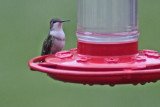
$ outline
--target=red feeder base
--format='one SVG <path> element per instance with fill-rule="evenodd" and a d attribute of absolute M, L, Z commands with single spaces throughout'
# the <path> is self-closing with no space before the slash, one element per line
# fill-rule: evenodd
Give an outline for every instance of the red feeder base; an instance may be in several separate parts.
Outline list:
<path fill-rule="evenodd" d="M 160 56 L 158 52 L 151 50 L 144 50 L 140 51 L 136 54 L 130 55 L 124 54 L 126 55 L 114 56 L 107 56 L 103 55 L 99 56 L 93 55 L 88 55 L 87 56 L 87 52 L 83 51 L 83 52 L 80 50 L 77 54 L 77 49 L 72 49 L 68 51 L 63 51 L 59 52 L 54 55 L 49 55 L 41 56 L 31 59 L 28 63 L 32 71 L 33 70 L 34 70 L 46 73 L 51 77 L 57 80 L 60 80 L 65 82 L 69 82 L 87 84 L 91 85 L 96 84 L 100 84 L 102 85 L 107 84 L 112 86 L 118 84 L 133 84 L 135 85 L 139 83 L 144 84 L 147 82 L 155 82 L 160 79 Z M 130 49 L 132 53 L 136 52 L 136 50 Z M 82 47 L 80 48 L 84 48 L 86 47 Z M 127 51 L 123 51 L 124 53 Z"/>

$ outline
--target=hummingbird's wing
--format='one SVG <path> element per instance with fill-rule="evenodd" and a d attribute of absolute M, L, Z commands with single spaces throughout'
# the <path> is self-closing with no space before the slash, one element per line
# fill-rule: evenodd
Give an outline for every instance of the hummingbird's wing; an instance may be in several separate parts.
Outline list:
<path fill-rule="evenodd" d="M 46 55 L 50 53 L 52 41 L 52 36 L 51 35 L 47 35 L 49 36 L 44 40 L 42 50 L 41 55 Z"/>

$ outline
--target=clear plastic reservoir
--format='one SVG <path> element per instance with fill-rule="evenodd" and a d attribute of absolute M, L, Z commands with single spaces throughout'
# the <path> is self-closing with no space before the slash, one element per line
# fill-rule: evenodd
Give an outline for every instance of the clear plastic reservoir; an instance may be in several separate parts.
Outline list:
<path fill-rule="evenodd" d="M 134 41 L 138 39 L 139 34 L 137 20 L 137 0 L 78 0 L 78 7 L 77 30 L 77 34 L 78 40 L 89 42 L 99 42 L 108 43 L 125 42 Z"/>

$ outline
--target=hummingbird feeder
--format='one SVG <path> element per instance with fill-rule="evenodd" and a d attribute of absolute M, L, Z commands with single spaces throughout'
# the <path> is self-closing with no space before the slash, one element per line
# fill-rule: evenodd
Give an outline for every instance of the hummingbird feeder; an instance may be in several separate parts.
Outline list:
<path fill-rule="evenodd" d="M 138 40 L 139 32 L 138 28 L 137 11 L 138 0 L 78 0 L 78 9 L 77 28 L 77 32 L 76 34 L 78 39 L 77 48 L 58 52 L 54 55 L 49 55 L 39 56 L 32 59 L 28 63 L 31 69 L 31 70 L 38 71 L 46 73 L 51 77 L 57 80 L 67 82 L 87 84 L 91 85 L 98 84 L 102 85 L 107 84 L 112 86 L 118 84 L 131 84 L 135 85 L 139 83 L 144 84 L 147 82 L 155 82 L 160 79 L 160 55 L 157 51 L 145 49 L 143 50 L 138 50 Z"/>

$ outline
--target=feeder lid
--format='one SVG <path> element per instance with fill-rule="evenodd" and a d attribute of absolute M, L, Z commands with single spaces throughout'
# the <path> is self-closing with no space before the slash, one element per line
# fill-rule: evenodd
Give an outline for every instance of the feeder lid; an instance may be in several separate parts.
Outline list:
<path fill-rule="evenodd" d="M 52 78 L 66 82 L 80 83 L 93 85 L 94 84 L 102 84 L 100 85 L 108 84 L 112 86 L 116 84 L 133 84 L 135 85 L 139 83 L 144 84 L 147 82 L 155 82 L 160 79 L 160 56 L 158 52 L 157 51 L 149 50 L 145 50 L 139 51 L 139 53 L 134 55 L 124 56 L 95 56 L 81 55 L 77 53 L 77 49 L 70 49 L 72 50 L 63 51 L 59 52 L 54 55 L 49 55 L 41 56 L 31 59 L 28 63 L 32 71 L 33 70 L 34 70 L 46 73 Z"/>

